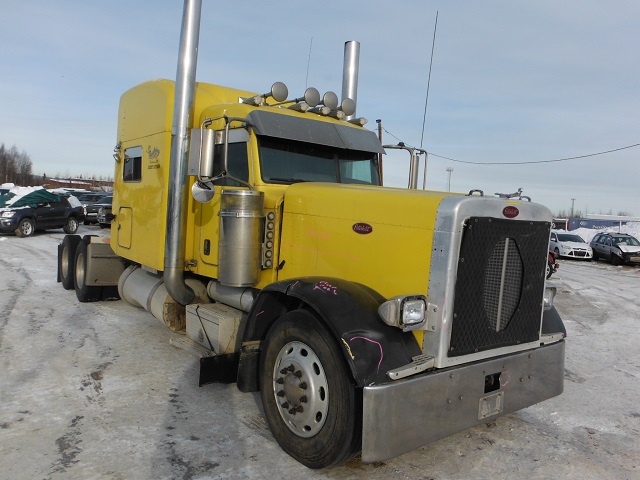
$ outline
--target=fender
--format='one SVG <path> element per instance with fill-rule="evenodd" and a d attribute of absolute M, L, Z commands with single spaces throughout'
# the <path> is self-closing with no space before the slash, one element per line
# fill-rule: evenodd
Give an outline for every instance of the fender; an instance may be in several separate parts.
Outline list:
<path fill-rule="evenodd" d="M 541 333 L 544 334 L 549 334 L 562 332 L 565 338 L 567 335 L 566 329 L 562 320 L 554 305 L 548 310 L 544 310 L 543 315 Z"/>
<path fill-rule="evenodd" d="M 238 388 L 243 391 L 257 391 L 257 375 L 259 359 L 259 342 L 263 340 L 272 324 L 284 313 L 305 305 L 311 308 L 335 337 L 358 387 L 389 382 L 386 372 L 411 363 L 413 357 L 422 353 L 413 334 L 384 324 L 377 313 L 378 308 L 386 299 L 368 287 L 342 279 L 322 277 L 302 277 L 274 283 L 263 289 L 254 302 L 248 317 L 244 335 L 238 375 Z"/>

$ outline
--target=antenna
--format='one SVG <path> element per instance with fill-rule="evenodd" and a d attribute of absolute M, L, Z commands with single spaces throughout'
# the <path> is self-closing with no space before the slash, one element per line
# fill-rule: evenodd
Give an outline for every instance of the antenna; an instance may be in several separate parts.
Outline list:
<path fill-rule="evenodd" d="M 309 52 L 308 57 L 308 62 L 306 75 L 305 82 L 305 90 L 308 86 L 308 80 L 310 64 L 311 54 L 313 41 L 313 37 L 311 37 L 310 42 Z"/>
<path fill-rule="evenodd" d="M 428 99 L 430 82 L 432 66 L 433 58 L 435 43 L 436 36 L 438 15 L 438 11 L 437 10 L 436 16 L 432 46 L 430 65 L 429 70 L 427 87 L 426 94 L 425 105 L 423 119 L 422 133 L 421 137 L 420 148 L 424 147 L 423 146 L 424 133 L 425 127 Z"/>

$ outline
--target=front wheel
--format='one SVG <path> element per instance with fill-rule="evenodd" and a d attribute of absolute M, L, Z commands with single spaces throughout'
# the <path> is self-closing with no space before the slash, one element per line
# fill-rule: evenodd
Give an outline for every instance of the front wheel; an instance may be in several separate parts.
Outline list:
<path fill-rule="evenodd" d="M 34 221 L 28 218 L 24 218 L 19 224 L 16 230 L 15 229 L 15 234 L 19 237 L 28 237 L 34 234 L 35 226 Z"/>
<path fill-rule="evenodd" d="M 361 430 L 362 398 L 353 384 L 341 352 L 334 338 L 314 315 L 304 310 L 296 310 L 285 314 L 276 322 L 267 335 L 261 355 L 260 374 L 261 396 L 267 421 L 276 440 L 287 453 L 309 468 L 324 468 L 347 461 L 361 450 Z"/>

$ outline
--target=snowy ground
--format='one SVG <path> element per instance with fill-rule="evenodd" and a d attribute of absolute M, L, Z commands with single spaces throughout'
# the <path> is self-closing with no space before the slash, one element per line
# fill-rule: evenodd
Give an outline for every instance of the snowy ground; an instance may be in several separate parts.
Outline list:
<path fill-rule="evenodd" d="M 0 234 L 0 466 L 0 478 L 7 479 L 238 479 L 242 478 L 327 479 L 526 479 L 640 479 L 640 333 L 640 267 L 616 267 L 600 262 L 561 261 L 560 271 L 551 278 L 559 287 L 557 305 L 567 325 L 565 392 L 560 396 L 527 409 L 455 435 L 384 463 L 365 465 L 357 461 L 326 471 L 311 471 L 292 460 L 276 445 L 261 416 L 258 396 L 240 393 L 234 385 L 213 385 L 197 388 L 197 359 L 169 342 L 176 336 L 147 313 L 118 302 L 79 304 L 73 291 L 65 291 L 56 281 L 56 247 L 63 233 L 40 233 L 28 239 Z M 96 227 L 81 227 L 80 234 L 100 232 Z"/>

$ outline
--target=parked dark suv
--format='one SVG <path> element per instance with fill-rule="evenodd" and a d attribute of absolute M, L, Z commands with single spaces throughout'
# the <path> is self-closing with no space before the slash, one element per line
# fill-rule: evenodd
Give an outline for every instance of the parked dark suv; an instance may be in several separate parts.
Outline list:
<path fill-rule="evenodd" d="M 13 232 L 20 237 L 29 237 L 37 230 L 63 228 L 65 233 L 74 234 L 78 229 L 79 224 L 84 218 L 82 207 L 79 201 L 74 197 L 62 196 L 40 191 L 31 199 L 28 195 L 13 203 L 4 203 L 5 207 L 0 207 L 0 232 L 9 233 Z"/>
<path fill-rule="evenodd" d="M 631 235 L 619 233 L 600 233 L 593 237 L 590 244 L 593 250 L 593 258 L 609 260 L 612 264 L 617 265 L 624 263 L 640 263 L 640 241 Z"/>
<path fill-rule="evenodd" d="M 107 206 L 111 207 L 112 201 L 112 195 L 103 196 L 103 197 L 97 201 L 93 203 L 87 204 L 84 207 L 84 216 L 85 214 L 84 223 L 86 225 L 99 223 L 98 214 L 101 208 Z"/>

